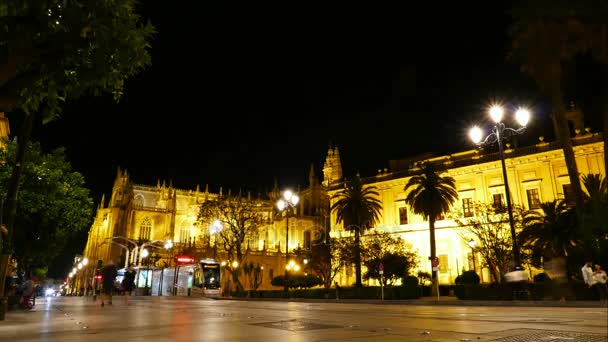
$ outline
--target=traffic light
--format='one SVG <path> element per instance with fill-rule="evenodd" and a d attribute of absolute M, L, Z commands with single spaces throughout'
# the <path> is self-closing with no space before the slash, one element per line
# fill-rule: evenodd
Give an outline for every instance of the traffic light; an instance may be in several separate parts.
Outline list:
<path fill-rule="evenodd" d="M 97 269 L 101 269 L 103 265 L 103 261 L 102 260 L 98 260 L 97 265 Z"/>

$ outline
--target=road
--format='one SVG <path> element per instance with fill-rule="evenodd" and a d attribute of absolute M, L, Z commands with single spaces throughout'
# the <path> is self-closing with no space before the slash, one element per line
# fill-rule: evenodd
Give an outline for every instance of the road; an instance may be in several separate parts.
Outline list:
<path fill-rule="evenodd" d="M 5 321 L 0 321 L 0 341 L 117 341 L 363 341 L 588 341 L 608 341 L 608 322 L 607 309 L 599 307 L 546 307 L 431 305 L 405 305 L 272 301 L 243 301 L 156 297 L 135 298 L 132 305 L 126 305 L 121 297 L 115 298 L 113 305 L 102 307 L 90 298 L 76 297 L 60 297 L 47 300 L 38 300 L 34 311 L 9 311 Z"/>

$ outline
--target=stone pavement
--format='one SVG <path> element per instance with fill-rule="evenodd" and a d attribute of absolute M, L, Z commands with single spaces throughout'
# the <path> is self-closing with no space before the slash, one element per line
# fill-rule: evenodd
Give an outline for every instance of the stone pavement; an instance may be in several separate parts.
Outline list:
<path fill-rule="evenodd" d="M 136 341 L 397 341 L 496 341 L 500 342 L 519 341 L 608 341 L 608 310 L 594 302 L 551 303 L 555 306 L 541 305 L 495 305 L 468 305 L 464 302 L 446 299 L 435 304 L 427 299 L 410 302 L 363 303 L 354 301 L 274 301 L 214 300 L 185 297 L 135 297 L 132 305 L 127 306 L 121 297 L 115 297 L 113 305 L 102 307 L 89 297 L 59 297 L 39 300 L 34 311 L 9 311 L 5 321 L 0 321 L 0 341 Z"/>

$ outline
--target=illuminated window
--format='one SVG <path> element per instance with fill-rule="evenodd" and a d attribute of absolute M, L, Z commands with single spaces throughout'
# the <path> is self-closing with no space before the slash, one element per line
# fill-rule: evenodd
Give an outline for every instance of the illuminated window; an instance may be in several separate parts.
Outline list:
<path fill-rule="evenodd" d="M 472 217 L 473 215 L 473 202 L 472 198 L 463 198 L 462 200 L 463 212 L 463 216 L 466 217 Z"/>
<path fill-rule="evenodd" d="M 142 221 L 140 225 L 140 234 L 139 236 L 140 240 L 150 240 L 152 224 L 151 220 L 149 217 L 145 217 Z"/>
<path fill-rule="evenodd" d="M 503 194 L 494 194 L 493 197 L 493 206 L 496 211 L 504 211 L 505 208 L 504 207 Z"/>
<path fill-rule="evenodd" d="M 440 255 L 438 256 L 439 260 L 439 272 L 444 273 L 448 272 L 448 255 L 443 254 L 445 255 Z"/>
<path fill-rule="evenodd" d="M 405 207 L 400 207 L 399 210 L 399 221 L 401 225 L 409 224 L 408 223 L 407 208 Z"/>
<path fill-rule="evenodd" d="M 143 207 L 144 205 L 144 199 L 142 195 L 140 194 L 138 194 L 134 199 L 134 206 L 137 207 Z"/>
<path fill-rule="evenodd" d="M 538 189 L 529 189 L 527 190 L 526 190 L 528 202 L 529 209 L 539 209 L 540 207 L 540 202 L 539 193 Z"/>

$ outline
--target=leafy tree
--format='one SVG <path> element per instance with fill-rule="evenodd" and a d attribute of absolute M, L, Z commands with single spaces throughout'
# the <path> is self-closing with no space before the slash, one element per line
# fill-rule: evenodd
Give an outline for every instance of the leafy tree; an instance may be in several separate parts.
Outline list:
<path fill-rule="evenodd" d="M 521 66 L 521 70 L 532 77 L 542 90 L 549 96 L 552 103 L 554 126 L 562 146 L 579 216 L 583 207 L 583 196 L 564 106 L 562 89 L 565 64 L 570 63 L 578 55 L 589 53 L 604 65 L 604 75 L 608 81 L 608 41 L 605 36 L 608 28 L 605 18 L 608 17 L 608 5 L 605 1 L 585 0 L 575 2 L 560 0 L 522 1 L 510 11 L 514 21 L 511 30 L 512 43 L 508 58 Z M 608 130 L 608 89 L 606 89 L 604 127 Z M 608 169 L 608 135 L 604 134 L 605 161 Z"/>
<path fill-rule="evenodd" d="M 381 201 L 378 199 L 379 195 L 375 186 L 365 186 L 358 175 L 353 178 L 345 182 L 345 188 L 334 195 L 331 199 L 335 201 L 331 207 L 331 211 L 336 214 L 336 222 L 344 224 L 344 229 L 355 233 L 354 257 L 356 272 L 356 287 L 362 287 L 361 276 L 361 255 L 360 236 L 365 230 L 374 226 L 379 219 L 380 213 L 382 206 Z"/>
<path fill-rule="evenodd" d="M 543 256 L 544 257 L 552 258 L 557 257 L 568 257 L 577 246 L 579 239 L 576 228 L 576 217 L 574 211 L 565 204 L 564 200 L 555 200 L 550 202 L 540 203 L 540 211 L 531 210 L 524 213 L 523 218 L 523 228 L 517 237 L 520 241 L 523 248 L 528 248 L 531 252 L 531 262 L 533 266 L 540 267 Z"/>
<path fill-rule="evenodd" d="M 491 203 L 476 203 L 474 206 L 474 216 L 465 218 L 458 212 L 453 214 L 454 219 L 461 229 L 459 233 L 464 240 L 468 241 L 473 235 L 480 245 L 476 248 L 482 256 L 483 262 L 483 266 L 489 268 L 492 281 L 497 282 L 502 281 L 502 275 L 509 271 L 509 266 L 512 261 L 512 239 L 509 222 L 508 213 L 501 208 L 497 208 Z M 513 207 L 514 220 L 516 231 L 521 229 L 521 215 L 522 209 L 517 206 Z"/>
<path fill-rule="evenodd" d="M 300 247 L 292 252 L 301 263 L 305 258 L 308 263 L 304 266 L 304 270 L 319 277 L 325 289 L 330 289 L 335 277 L 343 268 L 346 264 L 351 264 L 353 260 L 352 243 L 346 238 L 341 239 L 331 238 L 327 244 L 323 241 L 315 243 L 315 241 L 311 244 L 311 248 L 307 249 Z"/>
<path fill-rule="evenodd" d="M 199 214 L 199 220 L 209 224 L 217 219 L 221 224 L 222 229 L 217 233 L 223 250 L 230 261 L 237 261 L 239 265 L 245 265 L 246 254 L 244 252 L 247 246 L 246 241 L 252 236 L 256 236 L 261 227 L 269 223 L 267 213 L 271 209 L 263 205 L 261 201 L 253 199 L 245 198 L 239 194 L 236 196 L 221 197 L 214 200 L 206 200 L 201 206 Z M 243 291 L 243 286 L 239 279 L 241 267 L 228 267 L 238 291 Z"/>
<path fill-rule="evenodd" d="M 23 176 L 21 180 L 21 190 L 17 199 L 17 208 L 21 214 L 16 219 L 14 241 L 15 247 L 14 256 L 18 262 L 19 271 L 29 271 L 36 268 L 46 268 L 61 251 L 69 239 L 86 230 L 90 224 L 93 204 L 82 174 L 72 171 L 70 163 L 65 160 L 64 150 L 60 148 L 45 154 L 38 143 L 29 143 L 26 151 L 27 161 L 23 166 Z M 7 190 L 7 181 L 10 177 L 14 168 L 16 148 L 15 144 L 7 143 L 8 149 L 0 149 L 0 185 L 0 191 L 3 196 Z"/>
<path fill-rule="evenodd" d="M 0 111 L 21 113 L 25 115 L 19 138 L 19 145 L 15 157 L 16 165 L 8 182 L 3 220 L 7 228 L 5 242 L 0 241 L 0 254 L 7 254 L 3 249 L 9 247 L 13 237 L 17 207 L 17 201 L 27 144 L 30 137 L 35 115 L 41 112 L 44 123 L 59 116 L 62 102 L 88 94 L 97 95 L 110 91 L 117 100 L 122 95 L 125 80 L 138 73 L 150 63 L 149 44 L 155 29 L 149 24 L 142 24 L 139 17 L 135 12 L 136 0 L 85 1 L 81 0 L 5 0 L 0 5 Z M 0 276 L 5 275 L 8 265 L 0 264 Z M 4 286 L 3 281 L 0 285 L 0 293 Z"/>
<path fill-rule="evenodd" d="M 394 237 L 389 233 L 383 231 L 378 233 L 365 236 L 362 240 L 362 254 L 367 270 L 363 277 L 365 279 L 373 279 L 380 280 L 379 266 L 382 262 L 384 269 L 384 285 L 392 285 L 396 280 L 400 279 L 409 274 L 410 269 L 417 267 L 419 260 L 417 255 L 411 251 L 411 246 L 402 239 L 398 237 Z"/>
<path fill-rule="evenodd" d="M 451 205 L 458 199 L 458 194 L 455 188 L 455 180 L 451 177 L 446 176 L 442 177 L 431 163 L 423 163 L 421 173 L 410 178 L 404 189 L 408 193 L 405 200 L 406 203 L 414 213 L 428 218 L 429 225 L 431 260 L 436 259 L 435 224 L 436 219 L 442 215 L 449 212 Z M 437 272 L 432 270 L 432 295 L 436 295 Z"/>
<path fill-rule="evenodd" d="M 249 278 L 249 285 L 250 289 L 254 290 L 254 291 L 258 289 L 262 282 L 262 268 L 260 264 L 259 263 L 255 264 L 252 262 L 248 264 L 246 263 L 243 269 L 245 273 Z"/>

